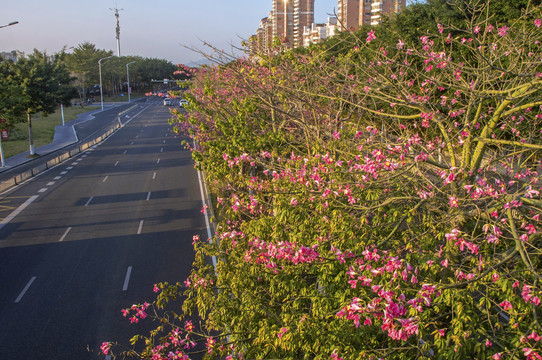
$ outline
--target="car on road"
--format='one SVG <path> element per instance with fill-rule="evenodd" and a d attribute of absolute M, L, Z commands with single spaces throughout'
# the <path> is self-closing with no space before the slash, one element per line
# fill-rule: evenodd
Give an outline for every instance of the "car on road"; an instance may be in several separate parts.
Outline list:
<path fill-rule="evenodd" d="M 172 104 L 172 99 L 168 98 L 165 98 L 163 102 L 164 106 L 171 106 Z"/>
<path fill-rule="evenodd" d="M 181 99 L 179 103 L 180 108 L 181 107 L 184 107 L 188 105 L 190 103 L 185 99 Z"/>

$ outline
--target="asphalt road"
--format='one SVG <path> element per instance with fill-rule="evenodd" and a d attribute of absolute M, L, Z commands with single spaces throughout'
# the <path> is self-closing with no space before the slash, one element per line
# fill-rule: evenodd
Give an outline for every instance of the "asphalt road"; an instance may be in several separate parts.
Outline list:
<path fill-rule="evenodd" d="M 131 324 L 121 313 L 121 309 L 153 299 L 153 283 L 184 281 L 189 275 L 193 258 L 192 235 L 206 235 L 198 178 L 189 152 L 181 147 L 181 140 L 170 132 L 168 109 L 157 100 L 106 141 L 0 197 L 0 218 L 10 220 L 0 228 L 0 359 L 105 359 L 103 355 L 88 353 L 87 347 L 96 351 L 103 341 L 116 340 L 123 341 L 154 324 Z"/>

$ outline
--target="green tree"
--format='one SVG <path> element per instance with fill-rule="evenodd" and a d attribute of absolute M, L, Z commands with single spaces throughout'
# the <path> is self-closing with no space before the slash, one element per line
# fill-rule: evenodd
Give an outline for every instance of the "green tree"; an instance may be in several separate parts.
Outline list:
<path fill-rule="evenodd" d="M 29 57 L 22 58 L 12 65 L 14 77 L 22 89 L 20 106 L 24 108 L 28 124 L 29 134 L 29 147 L 31 156 L 35 155 L 32 130 L 32 114 L 40 113 L 45 116 L 54 112 L 59 104 L 70 105 L 70 100 L 73 93 L 70 86 L 72 79 L 64 64 L 60 59 L 59 55 L 48 55 L 35 50 Z"/>
<path fill-rule="evenodd" d="M 76 85 L 79 90 L 79 95 L 80 103 L 83 104 L 85 100 L 87 90 L 90 85 L 99 84 L 98 63 L 99 59 L 112 55 L 112 51 L 109 51 L 97 49 L 95 45 L 89 42 L 85 42 L 78 45 L 73 51 L 74 52 L 66 55 L 66 65 L 68 69 L 76 78 Z"/>

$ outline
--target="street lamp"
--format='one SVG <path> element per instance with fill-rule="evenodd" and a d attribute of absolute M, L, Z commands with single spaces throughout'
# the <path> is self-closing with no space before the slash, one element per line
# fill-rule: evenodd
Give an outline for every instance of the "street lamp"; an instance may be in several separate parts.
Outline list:
<path fill-rule="evenodd" d="M 18 24 L 20 22 L 16 21 L 12 21 L 14 22 L 10 22 L 9 24 L 0 26 L 0 28 L 2 28 Z"/>
<path fill-rule="evenodd" d="M 104 110 L 103 101 L 102 81 L 101 68 L 101 61 L 113 57 L 113 55 L 106 57 L 101 59 L 100 58 L 98 62 L 99 66 L 99 70 L 100 86 L 101 106 L 101 110 L 103 111 Z"/>
<path fill-rule="evenodd" d="M 133 61 L 126 64 L 127 78 L 127 84 L 128 94 L 129 104 L 131 101 L 130 95 L 131 93 L 130 83 L 129 72 L 129 65 L 136 62 L 137 61 Z"/>

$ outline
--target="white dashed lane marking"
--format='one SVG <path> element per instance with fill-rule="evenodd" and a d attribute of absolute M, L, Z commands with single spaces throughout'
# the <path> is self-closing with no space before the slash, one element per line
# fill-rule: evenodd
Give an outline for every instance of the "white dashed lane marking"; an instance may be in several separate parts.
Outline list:
<path fill-rule="evenodd" d="M 28 283 L 26 285 L 22 291 L 19 295 L 14 302 L 17 303 L 19 303 L 32 284 L 36 279 L 36 277 L 32 277 Z"/>
<path fill-rule="evenodd" d="M 68 227 L 67 229 L 62 236 L 59 241 L 60 242 L 62 242 L 66 237 L 72 228 L 73 227 Z"/>
<path fill-rule="evenodd" d="M 90 204 L 94 197 L 92 196 L 91 196 L 84 206 L 86 207 L 87 206 Z"/>
<path fill-rule="evenodd" d="M 127 291 L 131 274 L 132 270 L 132 266 L 129 266 L 126 273 L 125 279 L 122 290 L 125 291 Z"/>

